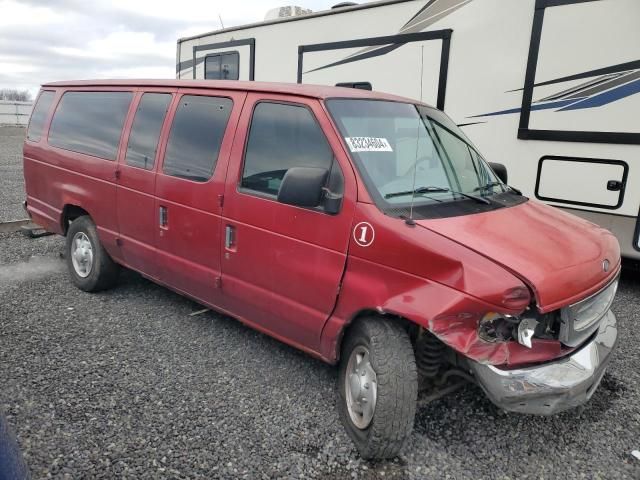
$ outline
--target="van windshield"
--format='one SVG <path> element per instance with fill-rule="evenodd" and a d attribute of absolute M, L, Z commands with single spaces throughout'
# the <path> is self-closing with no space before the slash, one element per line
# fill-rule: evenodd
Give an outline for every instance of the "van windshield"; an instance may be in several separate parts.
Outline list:
<path fill-rule="evenodd" d="M 329 99 L 327 106 L 370 193 L 377 205 L 388 213 L 407 214 L 402 211 L 412 205 L 419 217 L 448 216 L 479 211 L 477 205 L 470 208 L 469 204 L 484 205 L 482 211 L 506 206 L 516 200 L 506 197 L 517 197 L 498 178 L 461 130 L 443 112 L 424 106 L 390 101 L 350 99 Z"/>

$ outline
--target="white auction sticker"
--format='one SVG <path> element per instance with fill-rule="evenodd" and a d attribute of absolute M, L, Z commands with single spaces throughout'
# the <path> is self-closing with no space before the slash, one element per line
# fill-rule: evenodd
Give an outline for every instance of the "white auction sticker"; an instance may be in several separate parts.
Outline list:
<path fill-rule="evenodd" d="M 352 152 L 373 152 L 380 151 L 393 152 L 391 146 L 386 138 L 368 137 L 345 137 L 346 142 Z"/>

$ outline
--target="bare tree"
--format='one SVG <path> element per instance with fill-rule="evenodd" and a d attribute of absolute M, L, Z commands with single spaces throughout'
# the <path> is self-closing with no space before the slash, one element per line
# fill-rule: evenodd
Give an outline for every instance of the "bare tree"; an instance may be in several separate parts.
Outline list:
<path fill-rule="evenodd" d="M 2 88 L 0 91 L 0 100 L 13 101 L 19 101 L 28 102 L 32 101 L 31 93 L 27 90 L 21 90 L 6 88 Z"/>

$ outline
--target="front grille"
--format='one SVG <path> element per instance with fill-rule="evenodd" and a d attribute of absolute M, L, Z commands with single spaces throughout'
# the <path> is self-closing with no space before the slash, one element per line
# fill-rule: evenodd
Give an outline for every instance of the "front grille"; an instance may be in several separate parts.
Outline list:
<path fill-rule="evenodd" d="M 559 335 L 559 340 L 564 344 L 571 347 L 578 346 L 592 334 L 599 326 L 600 322 L 609 310 L 616 294 L 618 283 L 618 276 L 615 279 L 602 289 L 589 297 L 567 307 L 561 309 L 561 325 Z"/>

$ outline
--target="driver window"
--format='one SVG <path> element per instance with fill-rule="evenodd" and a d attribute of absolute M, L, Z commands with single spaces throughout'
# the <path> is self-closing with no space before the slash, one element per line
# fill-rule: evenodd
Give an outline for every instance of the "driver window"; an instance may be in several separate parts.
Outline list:
<path fill-rule="evenodd" d="M 305 106 L 279 103 L 261 102 L 255 107 L 251 123 L 245 154 L 241 186 L 243 188 L 271 196 L 277 196 L 283 178 L 290 167 L 313 167 L 324 168 L 330 171 L 327 187 L 334 193 L 341 194 L 343 189 L 343 180 L 342 173 L 322 130 L 309 109 Z"/>

